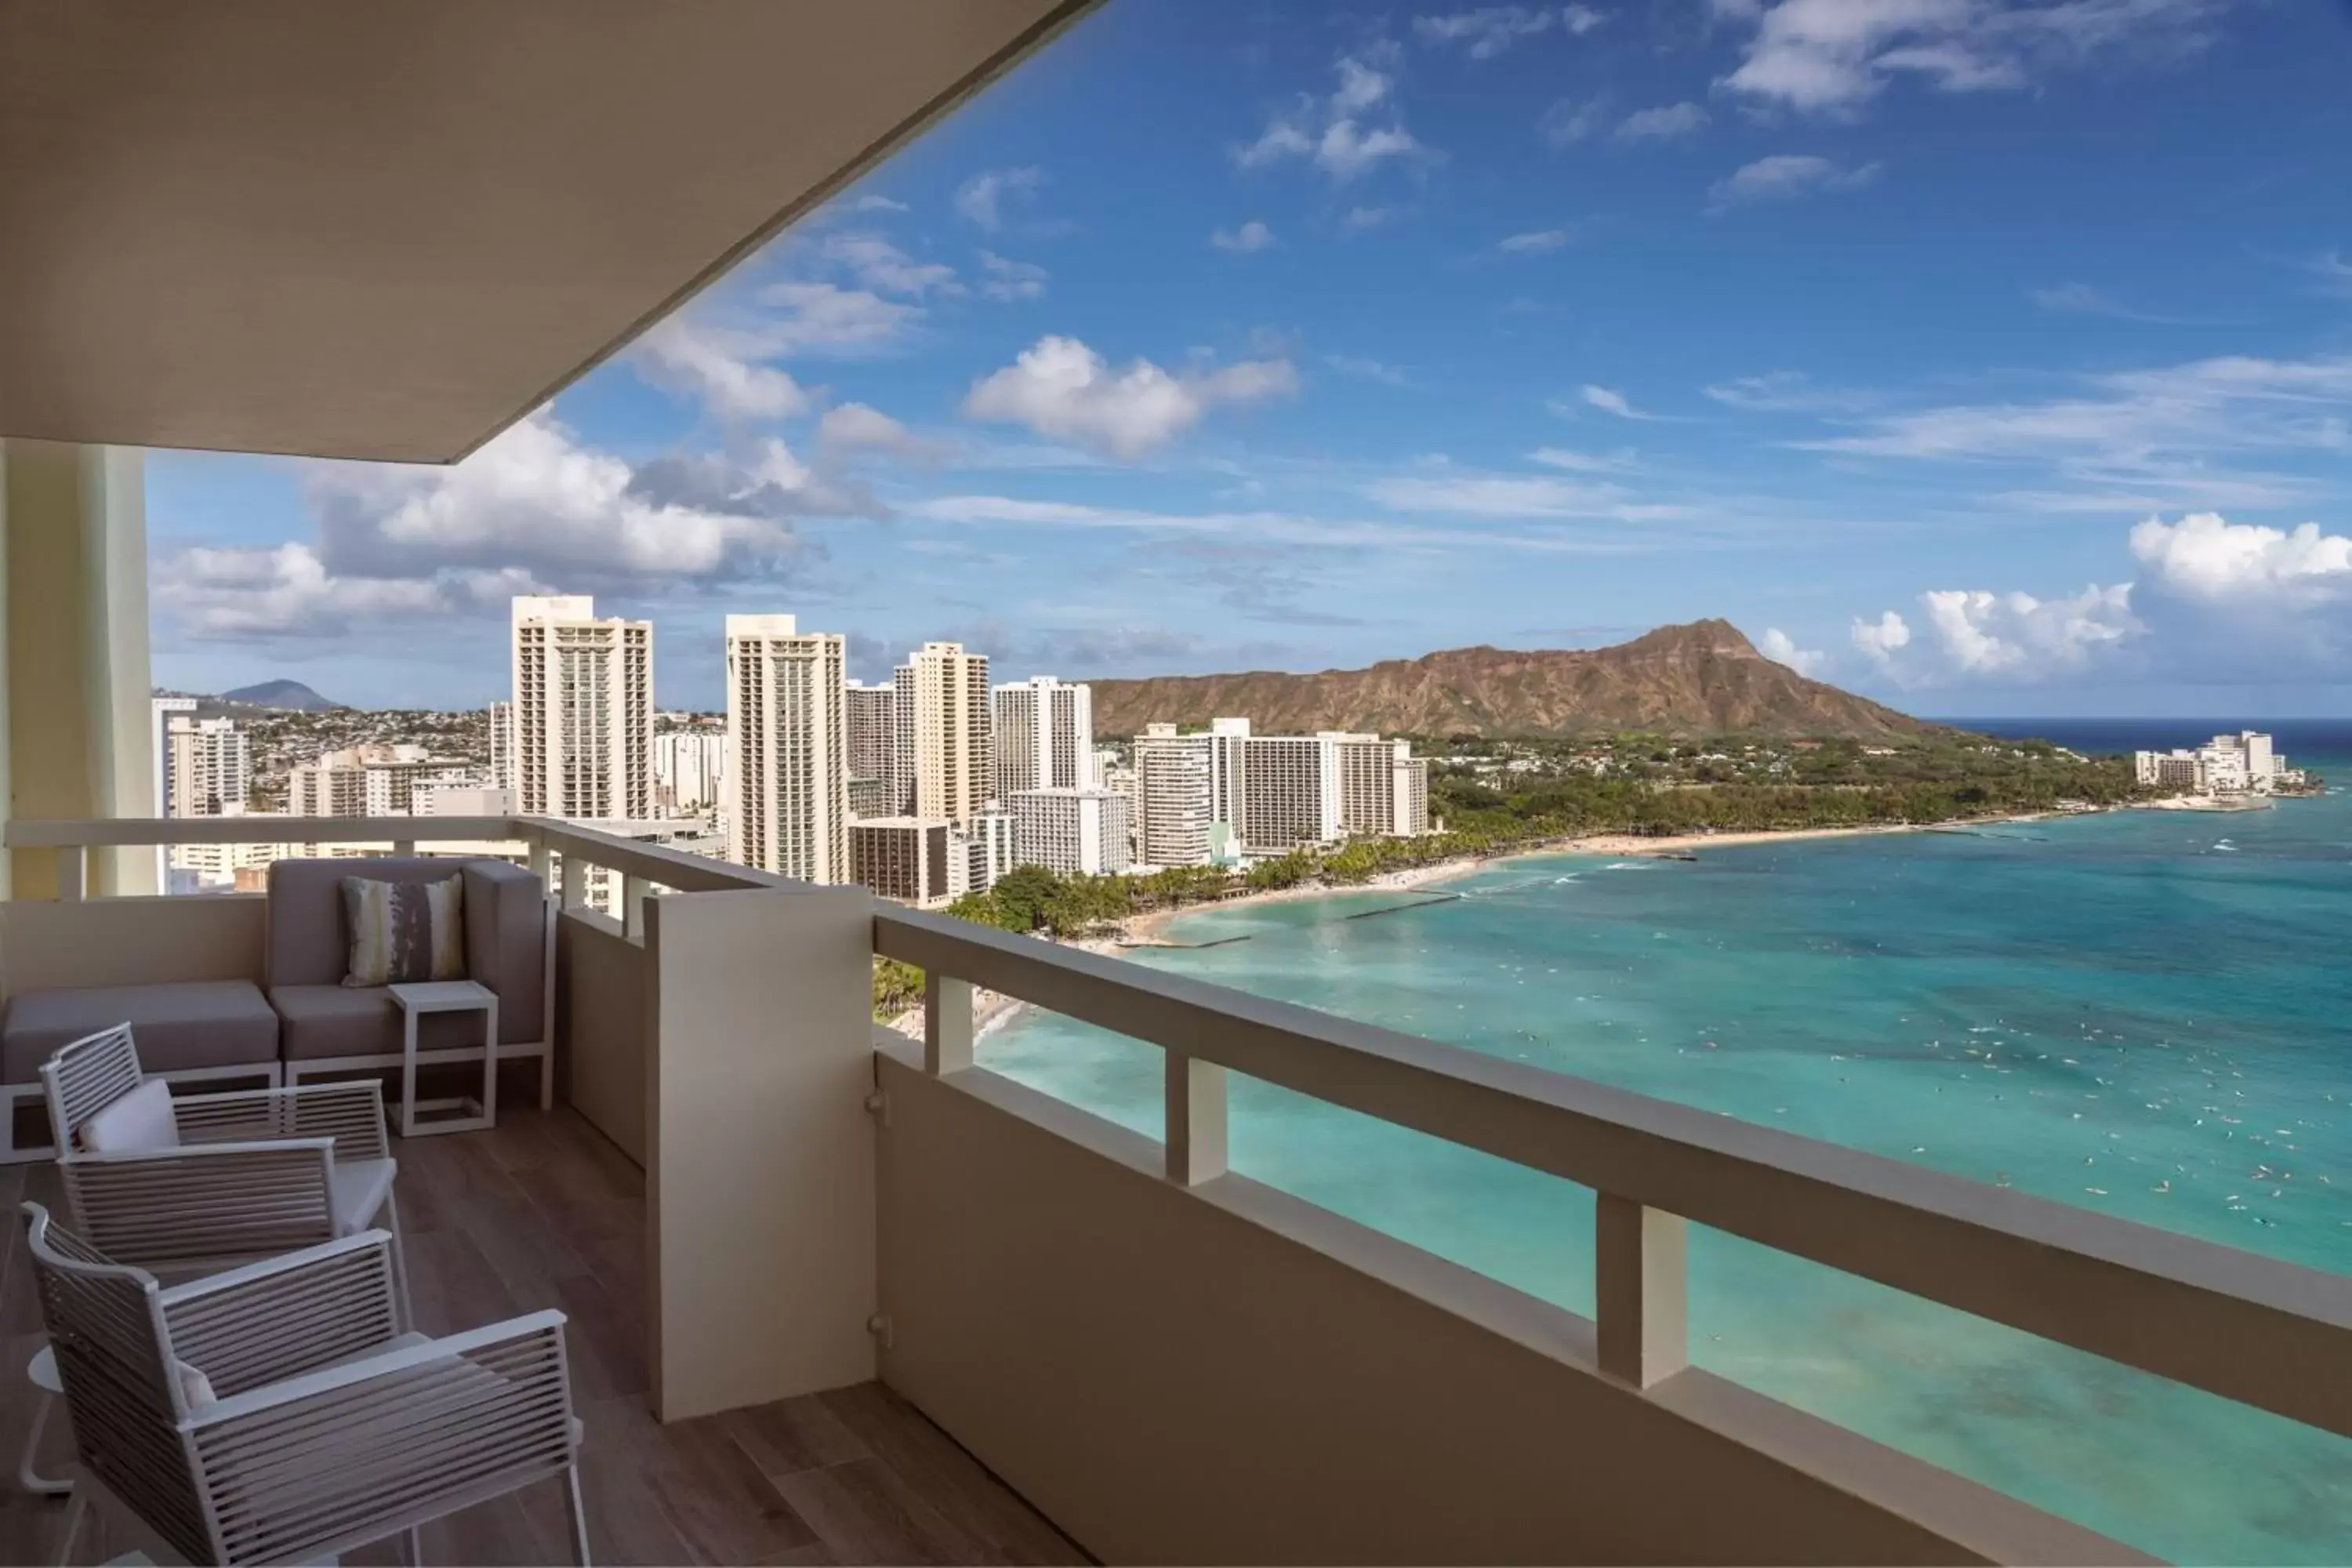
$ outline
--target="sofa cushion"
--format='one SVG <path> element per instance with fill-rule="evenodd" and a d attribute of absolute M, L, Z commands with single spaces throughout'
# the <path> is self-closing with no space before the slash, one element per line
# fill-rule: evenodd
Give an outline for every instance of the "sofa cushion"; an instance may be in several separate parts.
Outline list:
<path fill-rule="evenodd" d="M 282 1020 L 283 1054 L 287 1061 L 311 1061 L 340 1058 L 375 1057 L 398 1058 L 403 1049 L 402 1016 L 387 987 L 348 987 L 336 984 L 272 986 L 268 999 Z M 481 1047 L 484 1017 L 477 1011 L 425 1014 L 419 1018 L 419 1047 L 422 1051 Z"/>
<path fill-rule="evenodd" d="M 345 986 L 364 987 L 399 984 L 453 981 L 467 979 L 464 932 L 462 877 L 455 873 L 432 882 L 405 883 L 348 876 L 341 883 L 348 950 Z"/>
<path fill-rule="evenodd" d="M 251 1065 L 257 1069 L 278 1060 L 278 1018 L 257 987 L 246 980 L 26 991 L 11 998 L 0 1025 L 0 1080 L 12 1084 L 38 1082 L 38 1069 L 58 1048 L 96 1032 L 127 1021 L 132 1027 L 141 1063 L 148 1073 L 163 1074 L 198 1068 Z"/>

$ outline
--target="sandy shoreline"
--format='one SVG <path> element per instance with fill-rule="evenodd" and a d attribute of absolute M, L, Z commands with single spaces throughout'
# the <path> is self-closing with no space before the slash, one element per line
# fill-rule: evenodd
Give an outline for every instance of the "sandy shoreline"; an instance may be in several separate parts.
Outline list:
<path fill-rule="evenodd" d="M 2032 822 L 2061 815 L 2092 815 L 2096 813 L 2032 813 L 1924 824 L 1897 824 L 1792 829 L 1694 833 L 1652 837 L 1625 834 L 1600 834 L 1528 844 L 1491 853 L 1466 856 L 1382 874 L 1365 882 L 1341 886 L 1316 884 L 1250 893 L 1128 917 L 1108 931 L 1065 944 L 1113 957 L 1134 948 L 1186 945 L 1164 941 L 1164 929 L 1175 920 L 1209 911 L 1349 894 L 1414 891 L 1464 878 L 1508 861 L 1537 857 L 1583 855 L 1618 858 L 1688 857 L 1703 849 L 1865 836 L 1972 829 Z M 974 992 L 975 1036 L 985 1037 L 1029 1005 L 1020 999 L 988 991 Z M 2216 805 L 2189 796 L 2105 809 L 2214 810 Z M 922 1033 L 922 1008 L 919 1005 L 887 1026 L 919 1039 Z"/>

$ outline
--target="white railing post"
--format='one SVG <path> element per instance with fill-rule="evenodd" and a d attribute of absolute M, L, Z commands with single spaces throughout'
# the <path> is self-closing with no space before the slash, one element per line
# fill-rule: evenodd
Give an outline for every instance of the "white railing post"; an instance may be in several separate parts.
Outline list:
<path fill-rule="evenodd" d="M 622 913 L 625 934 L 633 940 L 642 940 L 644 932 L 644 904 L 652 885 L 643 877 L 625 874 L 622 882 Z"/>
<path fill-rule="evenodd" d="M 80 900 L 87 895 L 89 852 L 84 846 L 59 847 L 55 853 L 56 864 L 57 897 L 63 900 Z"/>
<path fill-rule="evenodd" d="M 586 861 L 575 853 L 566 852 L 562 858 L 561 872 L 561 900 L 562 910 L 575 912 L 584 908 L 586 903 L 587 883 L 590 868 Z"/>
<path fill-rule="evenodd" d="M 1596 1194 L 1595 1265 L 1599 1362 L 1602 1372 L 1638 1387 L 1650 1387 L 1688 1365 L 1686 1304 L 1686 1226 L 1683 1218 L 1605 1192 Z"/>
<path fill-rule="evenodd" d="M 1223 1067 L 1170 1049 L 1165 1052 L 1165 1129 L 1166 1174 L 1171 1181 L 1186 1185 L 1199 1184 L 1223 1174 L 1228 1167 L 1227 1073 Z"/>
<path fill-rule="evenodd" d="M 541 879 L 542 889 L 551 889 L 552 886 L 552 854 L 543 837 L 534 837 L 530 844 L 529 856 L 529 869 Z"/>
<path fill-rule="evenodd" d="M 415 841 L 412 839 L 395 839 L 391 847 L 393 855 L 398 857 L 413 857 L 415 853 Z"/>
<path fill-rule="evenodd" d="M 971 1068 L 974 1058 L 973 987 L 967 982 L 942 975 L 934 970 L 927 973 L 925 997 L 925 1070 L 935 1077 Z"/>

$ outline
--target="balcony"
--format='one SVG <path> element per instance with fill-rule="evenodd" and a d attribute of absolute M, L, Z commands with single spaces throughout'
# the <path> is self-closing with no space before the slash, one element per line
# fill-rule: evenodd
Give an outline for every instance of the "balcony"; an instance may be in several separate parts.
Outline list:
<path fill-rule="evenodd" d="M 442 1328 L 550 1304 L 570 1313 L 577 1395 L 589 1416 L 591 1528 L 603 1560 L 1587 1561 L 2116 1562 L 2145 1560 L 2126 1546 L 1690 1364 L 1685 1232 L 1702 1226 L 2334 1434 L 2352 1433 L 2352 1290 L 2338 1278 L 1183 978 L 537 818 L 306 822 L 306 841 L 404 845 L 425 834 L 507 844 L 551 879 L 559 1108 L 401 1149 L 420 1319 Z M 1229 1170 L 1226 1085 L 1236 1073 L 1493 1156 L 1595 1194 L 1594 1317 L 1577 1316 Z M 18 864 L 54 854 L 61 898 L 0 904 L 7 987 L 232 977 L 257 966 L 261 894 L 173 899 L 78 897 L 113 880 L 92 858 L 277 831 L 269 819 L 10 823 Z M 1144 1041 L 1165 1053 L 1165 1138 L 1151 1140 L 994 1073 L 974 1060 L 972 989 L 997 991 Z M 564 1537 L 532 1497 L 447 1520 L 425 1542 L 440 1561 L 530 1562 L 559 1556 Z M 920 1044 L 871 1027 L 867 970 L 877 953 L 922 967 L 930 998 Z M 8 1518 L 21 1556 L 42 1549 L 43 1504 L 14 1501 Z M 11 1334 L 34 1328 L 17 1268 L 0 1281 Z M 38 1195 L 48 1168 L 20 1165 L 6 1179 Z M 615 913 L 588 908 L 590 887 L 617 885 Z"/>

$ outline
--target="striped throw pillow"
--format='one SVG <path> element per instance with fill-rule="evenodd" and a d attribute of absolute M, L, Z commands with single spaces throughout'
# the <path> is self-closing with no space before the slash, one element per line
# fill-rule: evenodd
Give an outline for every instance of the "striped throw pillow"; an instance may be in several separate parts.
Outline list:
<path fill-rule="evenodd" d="M 345 986 L 362 987 L 466 978 L 461 877 L 455 876 L 430 882 L 398 882 L 353 877 L 342 879 L 341 886 L 349 945 L 348 973 L 342 983 Z"/>

